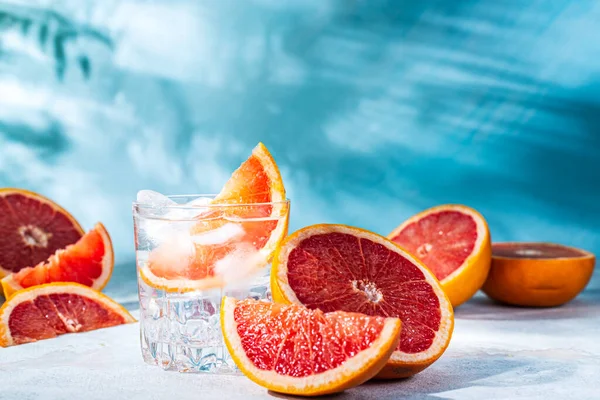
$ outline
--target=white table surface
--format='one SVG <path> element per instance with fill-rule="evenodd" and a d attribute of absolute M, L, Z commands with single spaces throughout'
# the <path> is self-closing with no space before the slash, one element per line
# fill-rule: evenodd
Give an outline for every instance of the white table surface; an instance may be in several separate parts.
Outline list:
<path fill-rule="evenodd" d="M 483 295 L 479 295 L 457 310 L 455 330 L 450 346 L 442 358 L 427 370 L 410 379 L 390 382 L 371 382 L 334 397 L 340 399 L 393 399 L 403 397 L 423 399 L 486 399 L 490 398 L 523 399 L 600 399 L 600 289 L 590 288 L 570 304 L 555 309 L 530 309 L 505 307 L 491 303 Z M 138 324 L 132 324 L 87 333 L 63 336 L 55 339 L 0 350 L 0 399 L 112 399 L 174 399 L 179 400 L 288 398 L 286 396 L 270 393 L 241 376 L 214 376 L 168 372 L 143 364 L 138 345 Z"/>

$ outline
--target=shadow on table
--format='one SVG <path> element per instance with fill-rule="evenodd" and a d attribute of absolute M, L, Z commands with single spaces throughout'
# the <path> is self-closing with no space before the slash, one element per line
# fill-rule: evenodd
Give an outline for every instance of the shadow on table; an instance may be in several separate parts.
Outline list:
<path fill-rule="evenodd" d="M 379 381 L 373 380 L 343 393 L 326 397 L 337 399 L 395 399 L 405 396 L 416 399 L 443 399 L 443 393 L 476 386 L 491 387 L 519 386 L 538 385 L 565 379 L 572 375 L 576 367 L 560 361 L 548 359 L 542 360 L 519 354 L 502 355 L 482 353 L 475 353 L 456 357 L 444 357 L 431 367 L 411 378 L 401 380 Z M 272 397 L 284 399 L 298 399 L 298 397 L 269 392 Z"/>
<path fill-rule="evenodd" d="M 562 306 L 545 308 L 534 308 L 511 306 L 497 303 L 482 295 L 477 296 L 455 310 L 455 316 L 457 319 L 478 320 L 541 320 L 564 319 L 573 319 L 600 316 L 600 289 L 587 290 L 570 302 Z"/>

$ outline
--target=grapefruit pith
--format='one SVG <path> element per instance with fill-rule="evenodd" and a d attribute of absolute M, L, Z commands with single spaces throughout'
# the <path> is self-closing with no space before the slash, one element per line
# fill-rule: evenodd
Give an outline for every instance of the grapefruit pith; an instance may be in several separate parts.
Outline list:
<path fill-rule="evenodd" d="M 482 215 L 472 208 L 461 205 L 441 205 L 424 211 L 412 217 L 398 227 L 388 235 L 389 239 L 400 245 L 421 260 L 435 275 L 441 283 L 453 306 L 456 307 L 470 299 L 482 286 L 488 274 L 491 262 L 491 242 L 489 230 L 486 222 Z"/>
<path fill-rule="evenodd" d="M 592 277 L 595 264 L 595 256 L 591 253 L 584 250 L 557 244 L 547 243 L 540 243 L 511 242 L 507 243 L 493 243 L 492 248 L 492 266 L 487 279 L 482 289 L 484 293 L 494 300 L 512 305 L 536 307 L 548 307 L 561 305 L 575 298 L 585 287 Z"/>
<path fill-rule="evenodd" d="M 32 266 L 44 261 L 58 250 L 76 242 L 85 233 L 78 222 L 64 209 L 49 199 L 31 191 L 12 188 L 0 188 L 0 278 L 12 273 L 19 271 L 23 268 Z"/>
<path fill-rule="evenodd" d="M 299 305 L 286 305 L 250 300 L 241 301 L 226 297 L 222 301 L 221 322 L 225 343 L 237 366 L 253 381 L 273 391 L 289 394 L 311 396 L 335 393 L 358 385 L 374 376 L 383 366 L 398 343 L 402 323 L 396 318 L 371 317 L 356 313 L 339 312 L 324 313 L 319 310 L 311 310 Z"/>
<path fill-rule="evenodd" d="M 38 341 L 55 337 L 62 334 L 88 331 L 132 322 L 136 320 L 121 306 L 106 296 L 86 286 L 75 283 L 52 283 L 25 289 L 17 293 L 0 307 L 0 346 L 4 347 Z"/>
<path fill-rule="evenodd" d="M 113 271 L 114 259 L 112 244 L 110 237 L 103 224 L 99 223 L 74 244 L 68 246 L 64 249 L 58 250 L 44 262 L 42 262 L 35 266 L 22 269 L 18 272 L 9 275 L 0 280 L 6 298 L 10 298 L 18 290 L 38 285 L 55 282 L 73 282 L 82 284 L 97 290 L 102 290 L 108 282 Z"/>
<path fill-rule="evenodd" d="M 402 331 L 399 345 L 377 377 L 382 378 L 396 378 L 410 376 L 426 368 L 442 355 L 449 343 L 454 323 L 452 306 L 434 275 L 419 261 L 396 244 L 377 234 L 357 228 L 341 225 L 320 224 L 304 228 L 287 237 L 274 257 L 272 270 L 273 300 L 285 303 L 297 303 L 326 312 L 337 311 L 358 312 L 372 316 L 399 317 L 402 322 Z"/>

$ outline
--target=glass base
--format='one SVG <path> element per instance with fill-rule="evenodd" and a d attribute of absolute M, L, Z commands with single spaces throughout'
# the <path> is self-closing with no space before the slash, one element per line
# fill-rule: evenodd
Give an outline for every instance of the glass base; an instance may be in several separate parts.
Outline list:
<path fill-rule="evenodd" d="M 271 296 L 268 270 L 259 277 L 253 278 L 250 285 L 245 289 L 230 289 L 185 293 L 171 293 L 152 288 L 139 279 L 140 315 L 140 336 L 142 355 L 145 362 L 169 370 L 182 372 L 224 374 L 240 374 L 223 341 L 220 322 L 220 308 L 222 296 L 226 295 L 238 298 L 252 298 L 256 300 L 271 301 Z"/>

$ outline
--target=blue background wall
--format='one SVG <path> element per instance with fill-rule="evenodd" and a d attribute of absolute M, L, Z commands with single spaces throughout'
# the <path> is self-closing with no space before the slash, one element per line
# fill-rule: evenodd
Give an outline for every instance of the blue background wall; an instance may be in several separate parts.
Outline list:
<path fill-rule="evenodd" d="M 488 219 L 494 240 L 548 240 L 600 251 L 600 33 L 600 3 L 594 0 L 562 1 L 418 1 L 342 0 L 154 2 L 62 2 L 53 9 L 29 8 L 0 2 L 0 186 L 24 187 L 49 196 L 68 208 L 88 229 L 97 220 L 105 222 L 116 244 L 117 270 L 109 290 L 119 297 L 135 294 L 131 202 L 140 188 L 172 193 L 216 192 L 258 141 L 264 141 L 280 164 L 292 204 L 291 229 L 318 222 L 338 222 L 356 225 L 385 234 L 410 215 L 429 206 L 447 202 L 465 203 L 479 209 Z"/>

